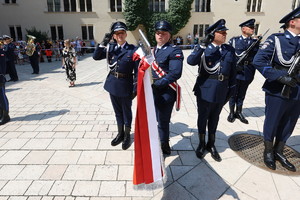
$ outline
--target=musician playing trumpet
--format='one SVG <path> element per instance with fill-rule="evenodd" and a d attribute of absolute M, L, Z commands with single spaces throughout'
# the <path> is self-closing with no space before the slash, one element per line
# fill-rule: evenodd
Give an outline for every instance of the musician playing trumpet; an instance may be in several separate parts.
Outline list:
<path fill-rule="evenodd" d="M 39 62 L 40 48 L 39 46 L 35 44 L 35 37 L 30 35 L 27 35 L 28 39 L 27 46 L 25 47 L 26 51 L 26 53 L 29 57 L 30 63 L 32 67 L 33 71 L 32 75 L 33 74 L 39 74 Z"/>

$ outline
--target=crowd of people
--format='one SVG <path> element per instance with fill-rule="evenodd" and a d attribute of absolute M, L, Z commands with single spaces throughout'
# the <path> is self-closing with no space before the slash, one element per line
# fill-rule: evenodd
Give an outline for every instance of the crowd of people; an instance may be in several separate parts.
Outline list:
<path fill-rule="evenodd" d="M 57 61 L 61 60 L 62 55 L 62 51 L 64 47 L 64 40 L 48 40 L 44 41 L 40 42 L 42 43 L 37 42 L 36 44 L 40 50 L 39 55 L 40 57 L 39 62 L 48 62 Z M 27 62 L 29 62 L 29 58 L 26 52 L 27 41 L 13 41 L 11 37 L 11 42 L 14 47 L 14 55 L 13 53 L 15 65 L 16 64 L 23 65 Z M 92 52 L 95 45 L 95 41 L 86 41 L 82 40 L 78 37 L 75 38 L 77 39 L 72 39 L 70 40 L 71 46 L 75 49 L 77 57 L 83 56 L 87 53 Z"/>

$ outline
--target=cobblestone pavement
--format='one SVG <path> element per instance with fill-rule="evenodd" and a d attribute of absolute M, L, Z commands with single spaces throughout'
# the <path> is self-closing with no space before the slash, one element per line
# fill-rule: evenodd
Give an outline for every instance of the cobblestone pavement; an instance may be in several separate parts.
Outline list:
<path fill-rule="evenodd" d="M 237 121 L 232 124 L 227 122 L 228 104 L 222 111 L 218 128 L 216 144 L 222 158 L 222 162 L 215 162 L 208 154 L 202 161 L 196 157 L 194 151 L 198 143 L 196 123 L 197 114 L 195 97 L 191 91 L 197 74 L 197 67 L 188 66 L 185 59 L 183 74 L 179 82 L 183 90 L 183 96 L 182 109 L 178 112 L 174 111 L 171 122 L 171 136 L 172 154 L 165 158 L 167 181 L 163 189 L 156 189 L 149 191 L 137 191 L 133 189 L 132 181 L 133 171 L 133 144 L 128 150 L 123 151 L 120 146 L 112 147 L 110 143 L 117 130 L 115 119 L 109 98 L 108 93 L 104 91 L 103 86 L 107 73 L 105 61 L 94 61 L 89 54 L 81 58 L 77 70 L 77 76 L 76 87 L 69 89 L 64 72 L 59 61 L 39 64 L 41 71 L 39 75 L 33 75 L 29 64 L 17 65 L 20 81 L 7 84 L 7 94 L 10 105 L 11 122 L 0 126 L 0 200 L 8 199 L 27 200 L 64 200 L 80 199 L 103 200 L 141 200 L 160 199 L 173 200 L 220 199 L 224 200 L 231 199 L 268 199 L 295 200 L 300 198 L 300 177 L 280 175 L 263 170 L 245 161 L 229 148 L 227 141 L 230 135 L 244 132 L 261 135 L 264 117 L 264 93 L 260 90 L 264 79 L 258 72 L 249 88 L 244 107 L 244 113 L 249 121 L 248 126 Z M 299 121 L 293 135 L 289 140 L 287 144 L 300 151 Z M 191 50 L 184 50 L 185 58 Z M 135 113 L 136 102 L 134 101 L 133 108 Z"/>

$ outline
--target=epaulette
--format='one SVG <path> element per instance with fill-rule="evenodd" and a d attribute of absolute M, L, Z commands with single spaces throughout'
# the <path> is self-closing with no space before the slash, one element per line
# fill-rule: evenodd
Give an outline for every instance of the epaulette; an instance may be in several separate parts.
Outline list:
<path fill-rule="evenodd" d="M 233 48 L 231 45 L 225 43 L 221 45 L 224 45 L 226 49 L 230 50 L 234 50 L 234 46 Z"/>
<path fill-rule="evenodd" d="M 271 35 L 278 36 L 282 36 L 286 34 L 283 33 L 275 33 Z"/>

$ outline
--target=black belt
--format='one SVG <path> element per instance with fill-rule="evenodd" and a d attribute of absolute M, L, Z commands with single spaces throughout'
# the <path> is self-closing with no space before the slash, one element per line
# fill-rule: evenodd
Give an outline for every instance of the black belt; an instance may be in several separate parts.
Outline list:
<path fill-rule="evenodd" d="M 228 80 L 229 78 L 229 76 L 226 76 L 222 74 L 217 74 L 219 75 L 210 75 L 209 74 L 208 79 L 215 79 L 221 81 Z"/>
<path fill-rule="evenodd" d="M 116 72 L 111 72 L 109 73 L 117 78 L 132 78 L 133 75 L 132 74 L 128 74 Z"/>
<path fill-rule="evenodd" d="M 278 70 L 282 70 L 287 71 L 289 70 L 289 67 L 285 67 L 280 65 L 274 65 L 274 68 Z"/>

